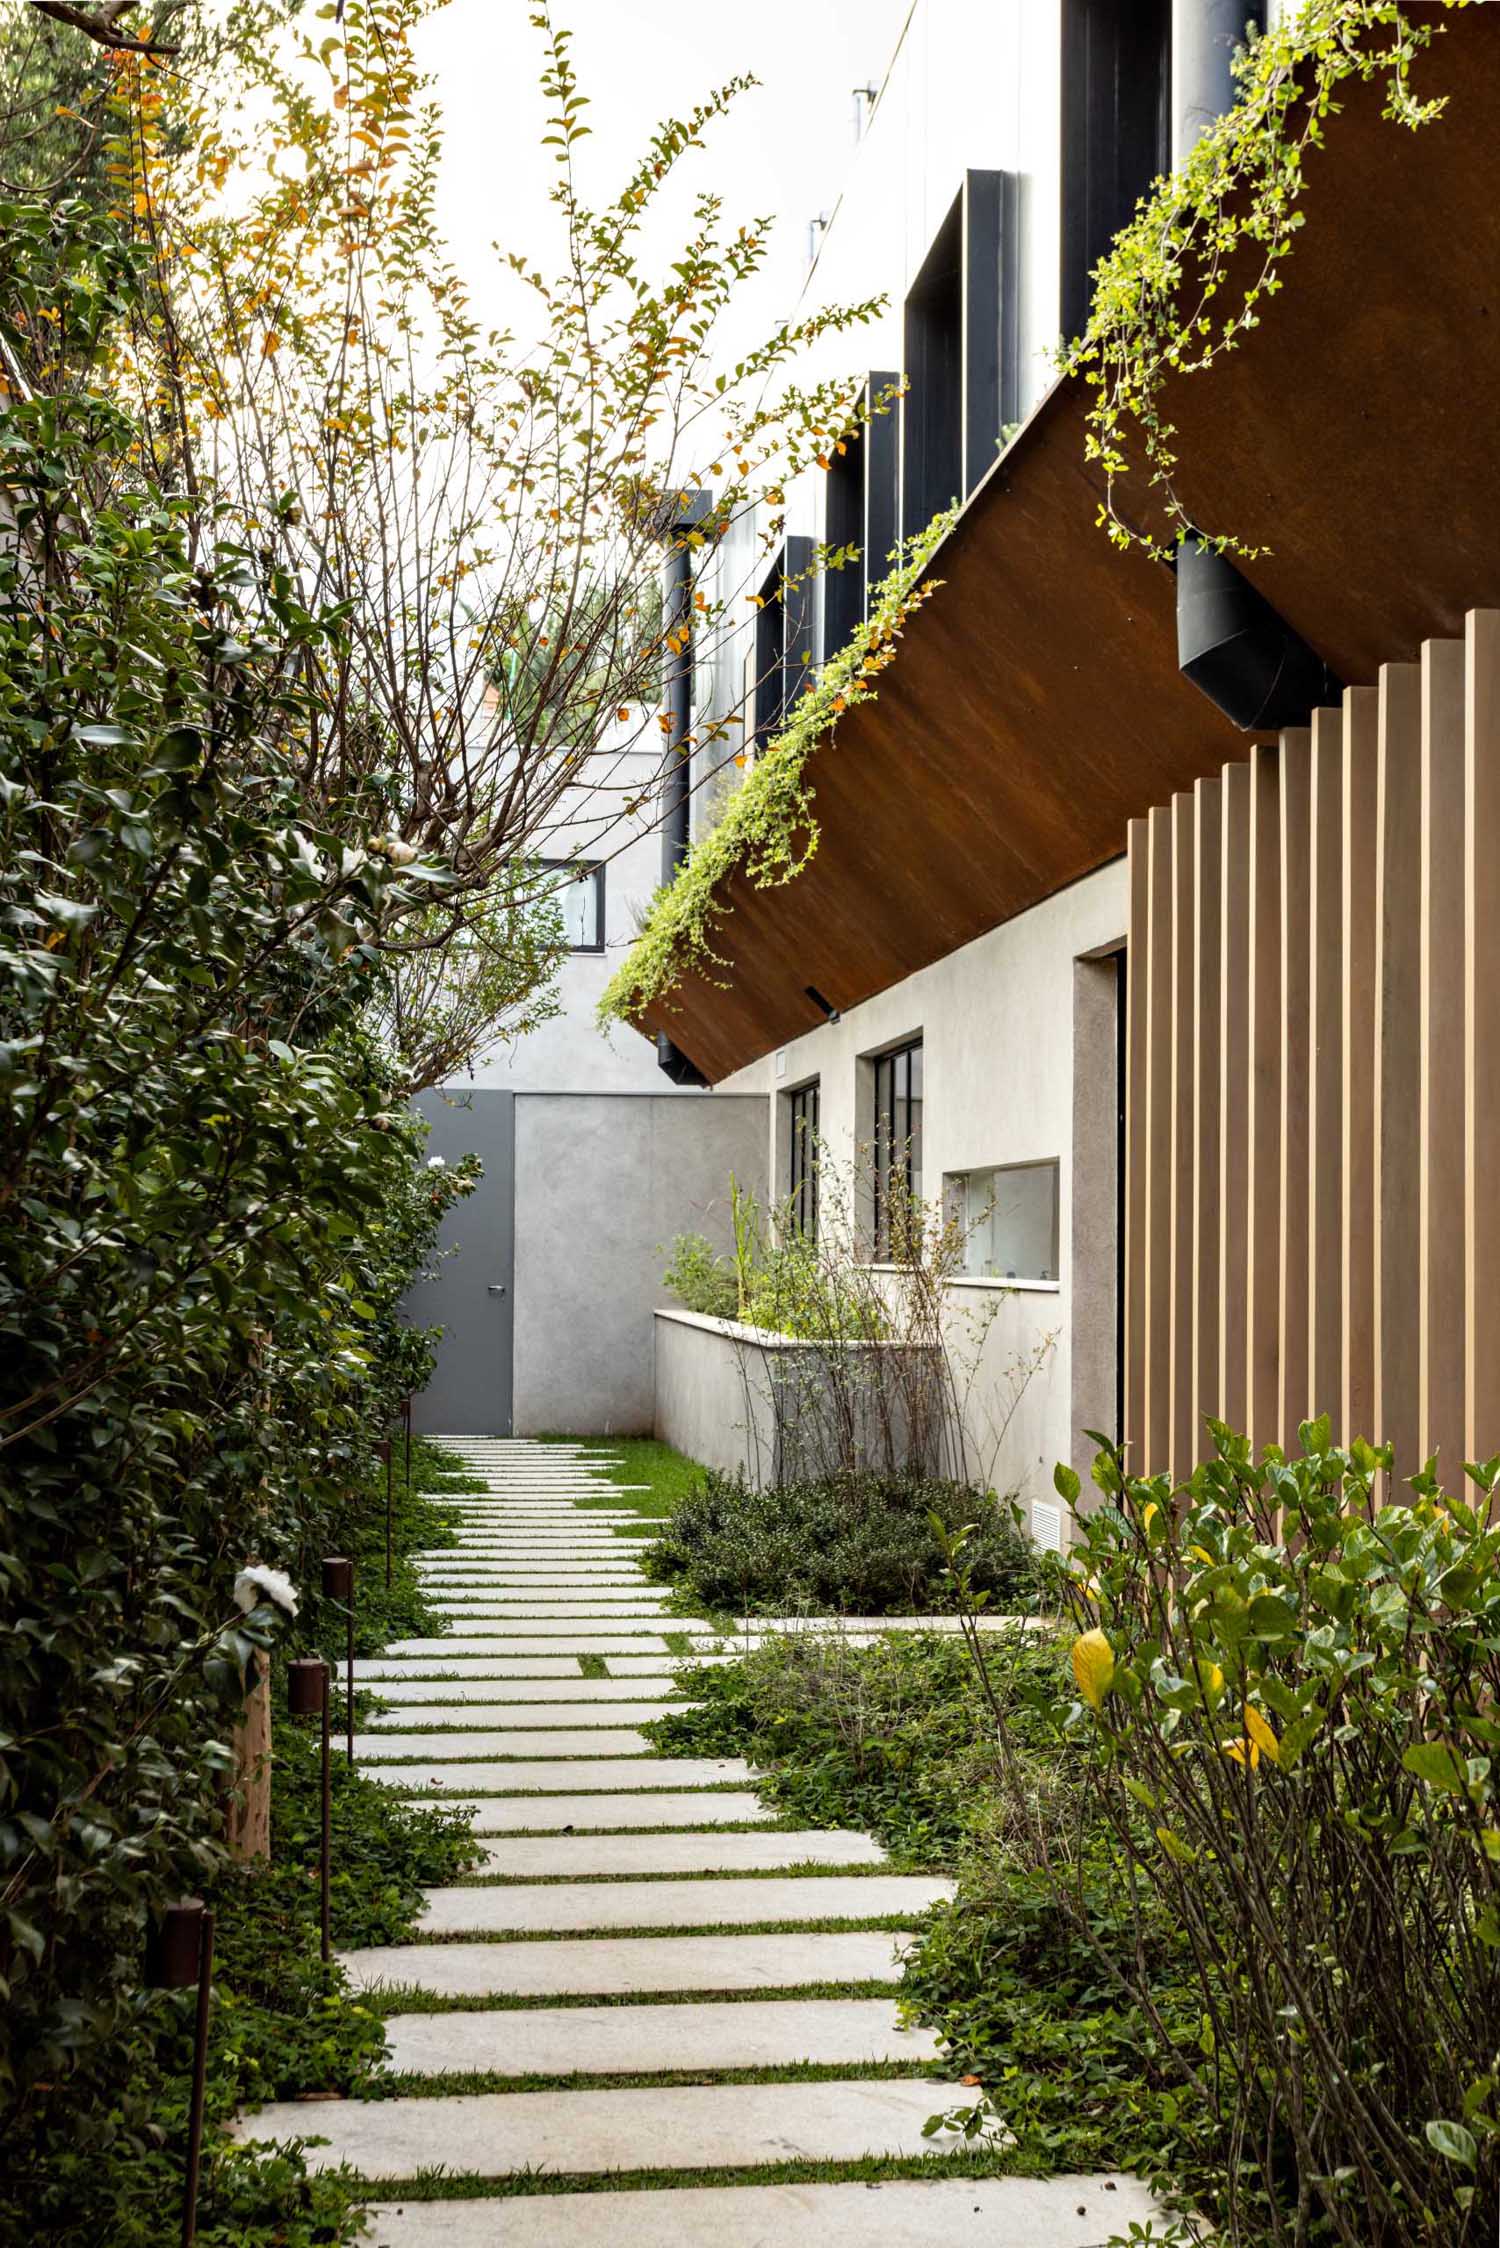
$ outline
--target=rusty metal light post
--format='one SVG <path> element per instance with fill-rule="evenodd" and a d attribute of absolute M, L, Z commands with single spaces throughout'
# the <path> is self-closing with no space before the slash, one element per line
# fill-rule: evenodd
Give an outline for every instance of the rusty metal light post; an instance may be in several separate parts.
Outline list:
<path fill-rule="evenodd" d="M 345 1556 L 325 1557 L 322 1564 L 322 1591 L 325 1598 L 343 1606 L 346 1620 L 346 1693 L 347 1755 L 349 1766 L 354 1765 L 354 1694 L 355 1616 L 354 1603 L 355 1571 L 353 1561 Z"/>
<path fill-rule="evenodd" d="M 197 1985 L 193 2068 L 181 2229 L 182 2248 L 192 2248 L 195 2241 L 203 2130 L 214 1937 L 214 1915 L 199 1899 L 187 1899 L 171 1905 L 147 1933 L 146 1981 L 149 1988 L 180 1989 Z"/>
<path fill-rule="evenodd" d="M 321 1958 L 325 1964 L 331 1959 L 330 1920 L 331 1827 L 330 1668 L 321 1658 L 299 1658 L 288 1665 L 288 1706 L 291 1716 L 321 1715 L 321 1818 L 320 1897 Z"/>
<path fill-rule="evenodd" d="M 413 1398 L 409 1394 L 404 1401 L 405 1475 L 408 1500 L 411 1494 L 411 1466 Z"/>

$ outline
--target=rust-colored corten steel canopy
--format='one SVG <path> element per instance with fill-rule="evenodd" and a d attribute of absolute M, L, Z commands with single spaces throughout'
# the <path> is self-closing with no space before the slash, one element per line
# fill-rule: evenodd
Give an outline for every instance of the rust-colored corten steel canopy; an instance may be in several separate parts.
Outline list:
<path fill-rule="evenodd" d="M 1127 822 L 1247 748 L 1242 736 L 1177 671 L 1173 577 L 1165 567 L 1112 548 L 1096 522 L 1102 479 L 1084 460 L 1085 389 L 1060 384 L 977 491 L 931 567 L 944 586 L 913 618 L 877 701 L 851 711 L 815 760 L 818 853 L 791 885 L 759 891 L 737 874 L 724 885 L 716 977 L 688 976 L 645 1016 L 715 1081 L 824 1019 L 807 986 L 843 1011 L 1016 915 L 1123 852 Z M 1451 94 L 1446 115 L 1415 135 L 1382 120 L 1383 86 L 1356 87 L 1308 162 L 1307 223 L 1259 329 L 1211 370 L 1175 384 L 1166 406 L 1179 431 L 1179 492 L 1196 523 L 1274 548 L 1247 575 L 1348 681 L 1371 680 L 1380 663 L 1413 654 L 1424 636 L 1461 631 L 1465 609 L 1500 601 L 1500 6 L 1440 16 L 1448 28 L 1418 67 L 1417 92 Z"/>

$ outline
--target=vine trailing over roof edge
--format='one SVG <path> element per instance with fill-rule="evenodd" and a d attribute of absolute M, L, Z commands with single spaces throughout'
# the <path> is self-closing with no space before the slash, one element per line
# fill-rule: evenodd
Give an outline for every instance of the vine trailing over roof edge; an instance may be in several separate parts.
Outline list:
<path fill-rule="evenodd" d="M 713 931 L 730 910 L 717 894 L 722 883 L 737 868 L 760 889 L 787 883 L 803 871 L 817 849 L 820 831 L 813 807 L 815 791 L 809 768 L 814 751 L 831 735 L 845 711 L 876 698 L 879 675 L 894 661 L 905 621 L 943 582 L 923 576 L 931 557 L 956 520 L 956 507 L 941 512 L 896 550 L 893 567 L 872 591 L 869 617 L 800 695 L 784 728 L 749 770 L 716 824 L 696 841 L 672 882 L 656 891 L 639 936 L 600 999 L 599 1021 L 634 1021 L 687 972 L 725 965 L 711 942 Z"/>
<path fill-rule="evenodd" d="M 1103 463 L 1109 483 L 1098 521 L 1121 548 L 1140 545 L 1161 557 L 1190 529 L 1250 559 L 1255 553 L 1222 527 L 1191 523 L 1175 491 L 1175 431 L 1162 400 L 1169 377 L 1203 370 L 1259 324 L 1261 303 L 1282 287 L 1280 270 L 1304 221 L 1305 153 L 1323 145 L 1325 119 L 1339 113 L 1342 86 L 1386 77 L 1385 119 L 1415 130 L 1442 115 L 1447 95 L 1419 101 L 1411 86 L 1412 65 L 1445 26 L 1413 22 L 1401 0 L 1304 0 L 1304 5 L 1270 30 L 1254 35 L 1235 59 L 1238 102 L 1206 130 L 1176 173 L 1158 181 L 1096 269 L 1089 321 L 1083 335 L 1060 356 L 1063 373 L 1081 375 L 1096 393 L 1088 418 L 1086 458 Z M 1148 474 L 1131 521 L 1120 511 L 1117 486 L 1131 471 L 1134 451 Z M 1244 286 L 1230 267 L 1248 243 L 1260 246 Z M 1166 521 L 1155 532 L 1145 526 L 1148 501 Z M 1440 0 L 1445 8 L 1466 7 L 1472 0 Z"/>

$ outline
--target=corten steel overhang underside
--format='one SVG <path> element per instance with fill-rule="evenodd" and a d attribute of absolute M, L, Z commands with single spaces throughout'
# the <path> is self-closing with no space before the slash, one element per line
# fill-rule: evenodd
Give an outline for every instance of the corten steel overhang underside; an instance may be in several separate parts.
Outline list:
<path fill-rule="evenodd" d="M 1173 575 L 1138 551 L 1119 553 L 1096 525 L 1103 478 L 1083 457 L 1088 390 L 1061 383 L 978 489 L 930 568 L 944 585 L 912 619 L 876 701 L 848 713 L 812 765 L 820 844 L 807 870 L 790 884 L 760 891 L 736 873 L 719 891 L 727 913 L 712 935 L 724 966 L 686 976 L 644 1014 L 715 1081 L 824 1020 L 808 985 L 845 1011 L 1025 910 L 1123 852 L 1127 822 L 1247 749 L 1247 741 L 1178 673 Z M 1444 116 L 1415 134 L 1382 120 L 1383 84 L 1354 87 L 1307 161 L 1306 224 L 1258 328 L 1207 371 L 1175 382 L 1165 401 L 1178 452 L 1177 491 L 1195 524 L 1274 550 L 1244 568 L 1273 605 L 1349 682 L 1372 681 L 1381 663 L 1414 657 L 1424 637 L 1461 632 L 1466 609 L 1500 602 L 1500 8 L 1417 9 L 1447 27 L 1416 67 L 1416 92 L 1450 96 Z M 1120 501 L 1145 504 L 1127 479 Z"/>

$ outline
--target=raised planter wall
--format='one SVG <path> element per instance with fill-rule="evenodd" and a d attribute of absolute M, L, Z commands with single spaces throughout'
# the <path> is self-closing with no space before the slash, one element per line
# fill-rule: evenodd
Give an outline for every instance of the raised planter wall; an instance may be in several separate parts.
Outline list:
<path fill-rule="evenodd" d="M 738 1323 L 662 1308 L 655 1313 L 655 1434 L 688 1456 L 731 1473 L 740 1473 L 756 1489 L 827 1470 L 837 1463 L 884 1469 L 909 1464 L 913 1448 L 901 1380 L 876 1355 L 900 1352 L 914 1362 L 906 1372 L 914 1392 L 937 1370 L 919 1365 L 933 1354 L 908 1344 L 806 1341 Z M 829 1364 L 836 1352 L 843 1362 L 836 1373 Z"/>

